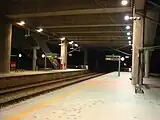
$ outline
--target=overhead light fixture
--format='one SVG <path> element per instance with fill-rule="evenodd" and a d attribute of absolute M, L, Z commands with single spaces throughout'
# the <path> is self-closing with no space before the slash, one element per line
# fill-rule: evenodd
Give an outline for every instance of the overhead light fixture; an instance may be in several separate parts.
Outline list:
<path fill-rule="evenodd" d="M 131 37 L 128 37 L 128 40 L 131 40 Z"/>
<path fill-rule="evenodd" d="M 127 32 L 128 37 L 130 35 L 132 34 L 129 32 Z"/>
<path fill-rule="evenodd" d="M 37 29 L 39 30 L 35 30 L 38 32 L 42 32 L 44 30 L 41 28 Z"/>
<path fill-rule="evenodd" d="M 130 18 L 127 14 L 124 18 L 124 20 L 128 21 Z"/>
<path fill-rule="evenodd" d="M 123 57 L 121 57 L 121 61 L 125 61 L 125 58 Z"/>
<path fill-rule="evenodd" d="M 126 0 L 122 0 L 121 3 L 123 6 L 127 5 L 128 3 L 128 1 Z"/>
<path fill-rule="evenodd" d="M 45 54 L 42 54 L 42 58 L 45 58 Z"/>
<path fill-rule="evenodd" d="M 78 47 L 78 44 L 75 44 L 75 47 Z"/>
<path fill-rule="evenodd" d="M 133 42 L 129 41 L 127 42 L 130 44 Z"/>
<path fill-rule="evenodd" d="M 126 59 L 130 58 L 128 57 L 130 56 L 125 56 Z"/>
<path fill-rule="evenodd" d="M 22 56 L 22 54 L 19 54 L 19 58 L 23 57 Z"/>
<path fill-rule="evenodd" d="M 67 38 L 64 37 L 61 37 L 60 40 L 63 41 Z"/>
<path fill-rule="evenodd" d="M 19 25 L 21 26 L 24 26 L 25 24 L 25 22 L 24 21 L 20 21 L 20 22 L 15 23 Z"/>
<path fill-rule="evenodd" d="M 126 29 L 129 30 L 130 28 L 130 26 L 126 26 Z"/>
<path fill-rule="evenodd" d="M 70 41 L 69 44 L 72 45 L 74 41 Z"/>

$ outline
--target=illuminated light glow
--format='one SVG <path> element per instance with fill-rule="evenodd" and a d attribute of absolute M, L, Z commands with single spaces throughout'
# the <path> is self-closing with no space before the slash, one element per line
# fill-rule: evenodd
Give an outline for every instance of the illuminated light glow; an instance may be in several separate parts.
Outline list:
<path fill-rule="evenodd" d="M 39 32 L 42 32 L 44 30 L 41 28 L 35 31 Z"/>
<path fill-rule="evenodd" d="M 126 59 L 130 58 L 128 57 L 130 56 L 125 56 Z"/>
<path fill-rule="evenodd" d="M 126 26 L 126 29 L 129 30 L 130 28 L 130 26 Z"/>
<path fill-rule="evenodd" d="M 121 3 L 123 6 L 127 5 L 128 3 L 128 1 L 126 0 L 122 0 Z"/>
<path fill-rule="evenodd" d="M 130 35 L 132 34 L 129 32 L 127 32 L 128 37 Z"/>
<path fill-rule="evenodd" d="M 140 18 L 142 17 L 137 17 L 138 20 L 142 19 Z"/>
<path fill-rule="evenodd" d="M 20 59 L 22 56 L 22 54 L 19 54 Z"/>
<path fill-rule="evenodd" d="M 45 58 L 45 54 L 42 54 L 42 58 Z"/>
<path fill-rule="evenodd" d="M 15 23 L 19 25 L 21 26 L 24 26 L 25 24 L 25 22 L 24 21 L 20 21 L 20 22 Z"/>
<path fill-rule="evenodd" d="M 124 20 L 128 21 L 130 18 L 127 14 L 124 18 Z"/>
<path fill-rule="evenodd" d="M 129 68 L 129 72 L 131 72 L 131 68 Z"/>
<path fill-rule="evenodd" d="M 78 47 L 78 44 L 75 44 L 75 47 Z"/>
<path fill-rule="evenodd" d="M 123 57 L 121 57 L 121 61 L 124 61 L 126 59 Z"/>
<path fill-rule="evenodd" d="M 131 40 L 131 37 L 128 37 L 128 40 Z"/>
<path fill-rule="evenodd" d="M 69 42 L 70 45 L 74 44 L 73 43 L 73 41 Z"/>
<path fill-rule="evenodd" d="M 129 41 L 127 42 L 130 44 L 133 42 Z"/>
<path fill-rule="evenodd" d="M 129 43 L 130 46 L 133 44 Z"/>
<path fill-rule="evenodd" d="M 64 37 L 61 37 L 60 40 L 63 41 L 67 38 Z"/>
<path fill-rule="evenodd" d="M 69 54 L 69 56 L 72 56 L 72 54 Z"/>
<path fill-rule="evenodd" d="M 58 45 L 60 46 L 64 45 L 62 44 L 62 43 Z"/>
<path fill-rule="evenodd" d="M 73 50 L 74 48 L 73 47 L 69 48 Z"/>

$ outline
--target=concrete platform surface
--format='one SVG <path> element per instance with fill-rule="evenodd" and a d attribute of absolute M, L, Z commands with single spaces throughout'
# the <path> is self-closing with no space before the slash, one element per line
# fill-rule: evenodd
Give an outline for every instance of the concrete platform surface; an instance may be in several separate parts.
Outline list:
<path fill-rule="evenodd" d="M 67 69 L 65 70 L 52 70 L 42 71 L 44 70 L 38 71 L 29 71 L 17 72 L 13 72 L 13 71 L 9 73 L 5 74 L 0 74 L 0 78 L 5 77 L 19 76 L 32 75 L 44 74 L 51 73 L 64 72 L 68 72 L 77 71 L 81 71 L 85 69 Z"/>
<path fill-rule="evenodd" d="M 146 89 L 144 94 L 134 94 L 134 88 L 131 84 L 131 82 L 129 79 L 130 73 L 125 72 L 121 73 L 121 77 L 117 77 L 117 73 L 116 72 L 108 74 L 95 78 L 67 87 L 51 92 L 47 94 L 36 97 L 8 107 L 6 108 L 0 109 L 0 120 L 160 120 L 160 89 Z"/>

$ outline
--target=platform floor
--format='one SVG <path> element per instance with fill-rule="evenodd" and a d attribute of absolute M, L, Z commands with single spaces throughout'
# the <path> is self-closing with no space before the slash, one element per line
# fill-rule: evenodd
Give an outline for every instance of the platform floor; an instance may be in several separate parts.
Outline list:
<path fill-rule="evenodd" d="M 95 78 L 67 87 L 51 92 L 47 94 L 36 97 L 8 107 L 0 110 L 0 120 L 160 120 L 160 90 L 156 88 L 150 89 L 146 89 L 144 94 L 134 94 L 134 88 L 131 84 L 131 82 L 129 79 L 130 73 L 125 72 L 121 73 L 121 77 L 117 77 L 117 73 L 112 73 L 108 74 Z"/>
<path fill-rule="evenodd" d="M 63 72 L 67 72 L 78 71 L 85 70 L 83 69 L 67 69 L 65 70 L 50 70 L 44 71 L 46 70 L 34 71 L 21 71 L 17 72 L 13 71 L 9 73 L 5 74 L 0 74 L 0 79 L 2 77 L 6 77 L 19 76 L 30 75 L 41 74 L 52 73 Z"/>

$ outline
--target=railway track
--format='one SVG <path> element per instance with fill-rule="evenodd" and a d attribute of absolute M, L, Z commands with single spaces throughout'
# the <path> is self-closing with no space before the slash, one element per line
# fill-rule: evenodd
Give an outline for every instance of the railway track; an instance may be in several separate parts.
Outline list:
<path fill-rule="evenodd" d="M 64 78 L 56 80 L 51 80 L 40 82 L 33 84 L 22 86 L 18 86 L 11 88 L 1 89 L 0 92 L 0 107 L 2 107 L 10 105 L 27 99 L 43 94 L 54 90 L 57 89 L 67 86 L 83 81 L 96 77 L 102 75 L 102 73 L 88 73 L 86 74 L 81 75 L 65 78 Z"/>

